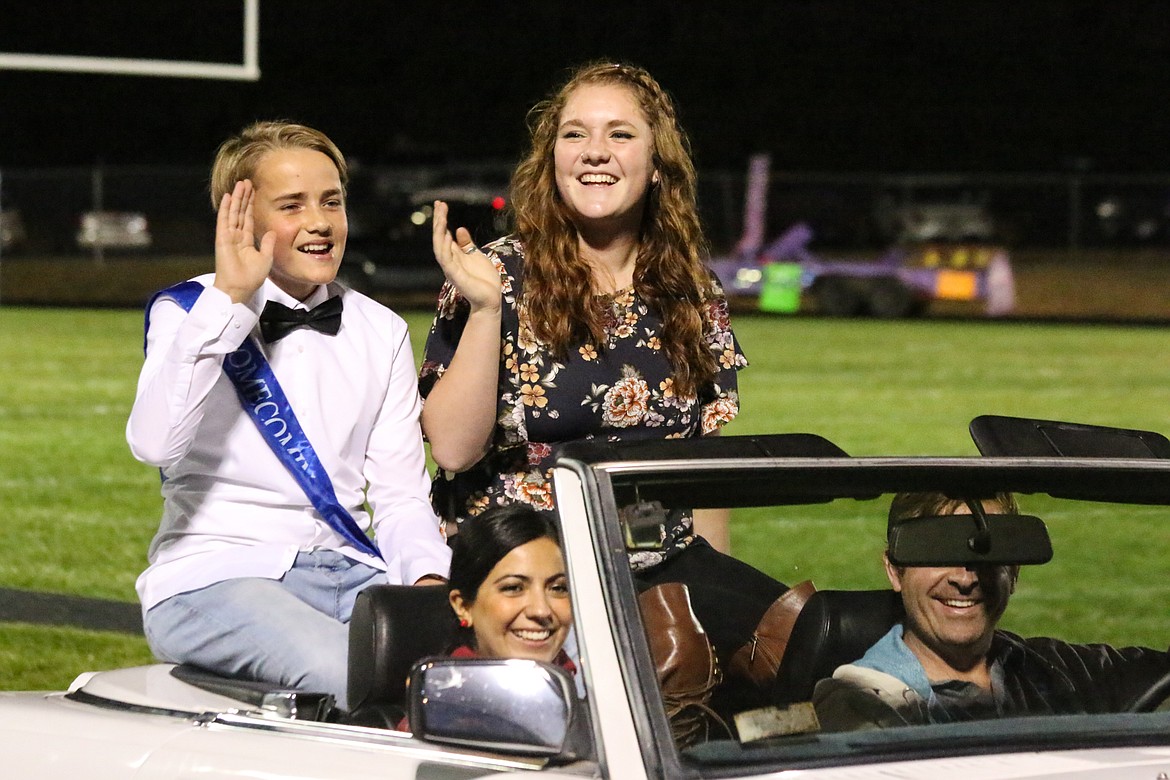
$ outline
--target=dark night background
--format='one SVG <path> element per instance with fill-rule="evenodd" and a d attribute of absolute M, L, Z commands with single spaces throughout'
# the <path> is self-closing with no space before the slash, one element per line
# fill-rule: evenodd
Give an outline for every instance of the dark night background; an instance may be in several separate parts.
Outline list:
<path fill-rule="evenodd" d="M 793 171 L 1061 171 L 1077 164 L 1101 171 L 1170 171 L 1170 3 L 1038 0 L 1021 2 L 719 2 L 563 3 L 540 0 L 481 2 L 265 2 L 261 2 L 260 55 L 262 76 L 258 83 L 0 70 L 0 167 L 24 167 L 90 164 L 207 164 L 218 141 L 254 118 L 286 117 L 312 124 L 331 134 L 347 154 L 369 164 L 427 160 L 514 159 L 522 148 L 524 113 L 574 64 L 597 57 L 623 58 L 646 66 L 677 98 L 701 168 L 741 169 L 750 153 L 769 149 L 777 169 Z M 145 0 L 104 0 L 100 2 L 0 0 L 0 51 L 240 61 L 240 0 L 202 0 L 184 5 Z"/>

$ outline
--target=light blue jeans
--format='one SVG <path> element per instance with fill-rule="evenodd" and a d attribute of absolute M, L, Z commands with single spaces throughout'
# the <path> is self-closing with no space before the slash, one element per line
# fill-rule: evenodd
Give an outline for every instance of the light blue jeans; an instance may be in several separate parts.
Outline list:
<path fill-rule="evenodd" d="M 147 641 L 156 656 L 170 663 L 189 663 L 231 677 L 266 681 L 301 690 L 334 694 L 339 707 L 346 710 L 348 625 L 357 593 L 370 585 L 386 583 L 386 573 L 329 550 L 299 553 L 292 568 L 281 580 L 242 578 L 223 581 L 199 590 L 178 594 L 152 607 L 143 617 Z"/>

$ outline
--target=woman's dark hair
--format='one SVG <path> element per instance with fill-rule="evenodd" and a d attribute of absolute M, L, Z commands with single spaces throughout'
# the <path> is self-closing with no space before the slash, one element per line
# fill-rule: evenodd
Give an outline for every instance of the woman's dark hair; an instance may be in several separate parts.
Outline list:
<path fill-rule="evenodd" d="M 458 590 L 467 605 L 474 603 L 479 589 L 492 569 L 514 549 L 537 539 L 548 538 L 560 545 L 559 532 L 555 521 L 549 513 L 541 512 L 525 504 L 513 504 L 500 507 L 493 507 L 461 524 L 458 533 L 452 540 L 453 553 L 449 581 L 450 590 Z"/>

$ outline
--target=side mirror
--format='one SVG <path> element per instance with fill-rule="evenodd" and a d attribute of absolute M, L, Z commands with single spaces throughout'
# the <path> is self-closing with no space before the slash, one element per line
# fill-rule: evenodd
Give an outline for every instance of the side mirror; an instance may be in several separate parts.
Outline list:
<path fill-rule="evenodd" d="M 520 659 L 470 659 L 433 658 L 418 662 L 411 671 L 408 693 L 409 720 L 414 736 L 427 741 L 508 753 L 567 758 L 576 702 L 574 684 L 565 671 L 545 663 Z"/>
<path fill-rule="evenodd" d="M 897 523 L 890 531 L 888 553 L 891 563 L 900 566 L 931 566 L 1018 565 L 1041 564 L 1051 560 L 1053 553 L 1047 527 L 1038 517 L 1012 514 L 978 515 L 957 514 L 916 518 Z"/>

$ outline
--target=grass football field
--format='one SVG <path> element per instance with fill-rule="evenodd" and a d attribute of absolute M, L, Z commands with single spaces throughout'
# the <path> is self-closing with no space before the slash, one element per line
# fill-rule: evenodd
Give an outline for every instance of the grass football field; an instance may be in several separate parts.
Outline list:
<path fill-rule="evenodd" d="M 965 427 L 978 414 L 997 413 L 1170 431 L 1170 361 L 1162 360 L 1165 328 L 943 320 L 891 322 L 739 316 L 733 324 L 752 365 L 739 375 L 743 412 L 726 434 L 809 431 L 825 436 L 853 455 L 923 454 L 977 455 Z M 142 318 L 139 312 L 0 307 L 0 581 L 0 586 L 134 601 L 134 585 L 160 513 L 158 473 L 130 457 L 123 434 L 141 361 Z M 1069 639 L 1168 644 L 1163 553 L 1170 543 L 1170 528 L 1157 509 L 1141 508 L 1066 523 L 1046 515 L 1044 501 L 1037 498 L 1023 508 L 1049 520 L 1061 565 L 1026 571 L 1005 625 L 1029 633 L 1056 632 Z M 821 587 L 881 587 L 882 506 L 870 502 L 850 522 L 830 522 L 813 512 L 801 521 L 780 520 L 761 510 L 738 510 L 733 519 L 733 547 L 743 559 L 789 583 L 812 576 Z M 144 639 L 119 634 L 9 623 L 0 625 L 0 690 L 63 688 L 79 671 L 150 662 Z M 419 358 L 430 313 L 407 314 Z M 1149 610 L 1132 610 L 1135 601 L 1153 605 Z"/>

